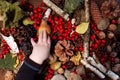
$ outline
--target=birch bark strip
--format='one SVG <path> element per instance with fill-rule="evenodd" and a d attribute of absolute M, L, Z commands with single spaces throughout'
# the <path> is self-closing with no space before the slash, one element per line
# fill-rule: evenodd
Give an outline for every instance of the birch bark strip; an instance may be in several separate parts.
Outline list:
<path fill-rule="evenodd" d="M 69 19 L 69 14 L 65 13 L 61 8 L 57 7 L 54 3 L 49 0 L 43 0 L 44 3 L 54 11 L 66 20 L 68 21 Z"/>
<path fill-rule="evenodd" d="M 83 57 L 84 59 L 88 57 L 89 55 L 89 44 L 90 40 L 89 42 L 90 33 L 90 29 L 89 27 L 87 31 L 84 35 L 84 41 L 83 45 L 84 49 Z M 89 22 L 90 22 L 90 18 L 89 7 L 89 0 L 85 0 L 85 14 L 86 20 L 84 21 Z"/>
<path fill-rule="evenodd" d="M 102 79 L 106 78 L 105 77 L 105 75 L 96 68 L 92 66 L 85 60 L 81 60 L 81 62 L 85 67 L 90 69 L 92 71 Z"/>

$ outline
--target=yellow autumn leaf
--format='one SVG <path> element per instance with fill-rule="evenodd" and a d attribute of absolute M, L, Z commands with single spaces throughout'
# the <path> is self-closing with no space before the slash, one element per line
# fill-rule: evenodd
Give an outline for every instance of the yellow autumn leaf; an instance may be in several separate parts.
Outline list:
<path fill-rule="evenodd" d="M 85 22 L 81 23 L 81 24 L 77 26 L 75 31 L 80 34 L 83 34 L 87 31 L 89 26 L 89 22 Z"/>
<path fill-rule="evenodd" d="M 16 63 L 14 66 L 15 69 L 19 64 L 19 60 L 17 56 Z"/>
<path fill-rule="evenodd" d="M 80 50 L 79 52 L 78 50 L 77 55 L 72 56 L 70 59 L 70 61 L 72 61 L 75 65 L 79 65 L 81 57 Z"/>

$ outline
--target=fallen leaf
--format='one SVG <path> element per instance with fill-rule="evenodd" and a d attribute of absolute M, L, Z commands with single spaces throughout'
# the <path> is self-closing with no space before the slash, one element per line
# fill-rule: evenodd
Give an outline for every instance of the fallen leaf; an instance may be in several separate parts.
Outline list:
<path fill-rule="evenodd" d="M 89 22 L 84 22 L 79 25 L 77 27 L 75 31 L 80 34 L 84 34 L 88 29 L 89 25 Z"/>

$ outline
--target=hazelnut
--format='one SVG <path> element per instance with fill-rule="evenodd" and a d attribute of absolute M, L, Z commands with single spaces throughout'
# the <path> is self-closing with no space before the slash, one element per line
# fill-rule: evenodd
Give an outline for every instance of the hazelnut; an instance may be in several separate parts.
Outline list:
<path fill-rule="evenodd" d="M 104 39 L 106 36 L 104 32 L 102 30 L 101 33 L 100 31 L 98 35 L 99 39 Z"/>
<path fill-rule="evenodd" d="M 115 31 L 117 28 L 118 27 L 114 24 L 110 24 L 108 28 L 109 31 Z"/>
<path fill-rule="evenodd" d="M 110 52 L 112 51 L 112 47 L 109 45 L 107 45 L 107 51 Z"/>
<path fill-rule="evenodd" d="M 114 36 L 115 36 L 113 32 L 109 32 L 108 35 L 109 40 L 110 39 L 114 38 Z"/>
<path fill-rule="evenodd" d="M 56 71 L 60 74 L 63 74 L 64 73 L 64 69 L 62 68 L 60 68 Z"/>

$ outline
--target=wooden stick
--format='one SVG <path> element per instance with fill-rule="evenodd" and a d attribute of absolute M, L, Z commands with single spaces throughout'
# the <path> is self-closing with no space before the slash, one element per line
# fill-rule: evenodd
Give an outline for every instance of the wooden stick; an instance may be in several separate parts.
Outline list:
<path fill-rule="evenodd" d="M 84 49 L 83 57 L 86 58 L 89 56 L 89 41 L 90 33 L 90 29 L 89 27 L 87 31 L 84 35 L 84 41 L 83 45 Z M 89 22 L 90 20 L 89 6 L 89 0 L 85 0 L 85 12 L 86 22 Z"/>
<path fill-rule="evenodd" d="M 85 67 L 90 69 L 92 71 L 102 79 L 106 78 L 105 77 L 105 75 L 96 68 L 91 65 L 85 60 L 81 60 L 81 62 Z"/>
<path fill-rule="evenodd" d="M 99 69 L 101 72 L 106 73 L 107 71 L 107 69 L 100 63 L 96 63 L 96 62 L 92 57 L 88 57 L 87 60 L 89 63 L 90 61 L 90 64 Z"/>
<path fill-rule="evenodd" d="M 105 74 L 108 76 L 113 80 L 118 80 L 120 77 L 112 71 L 111 70 L 107 70 L 109 71 Z"/>
<path fill-rule="evenodd" d="M 69 14 L 65 13 L 61 8 L 57 7 L 54 3 L 49 0 L 43 0 L 44 3 L 54 11 L 66 20 L 68 21 L 69 19 Z"/>

